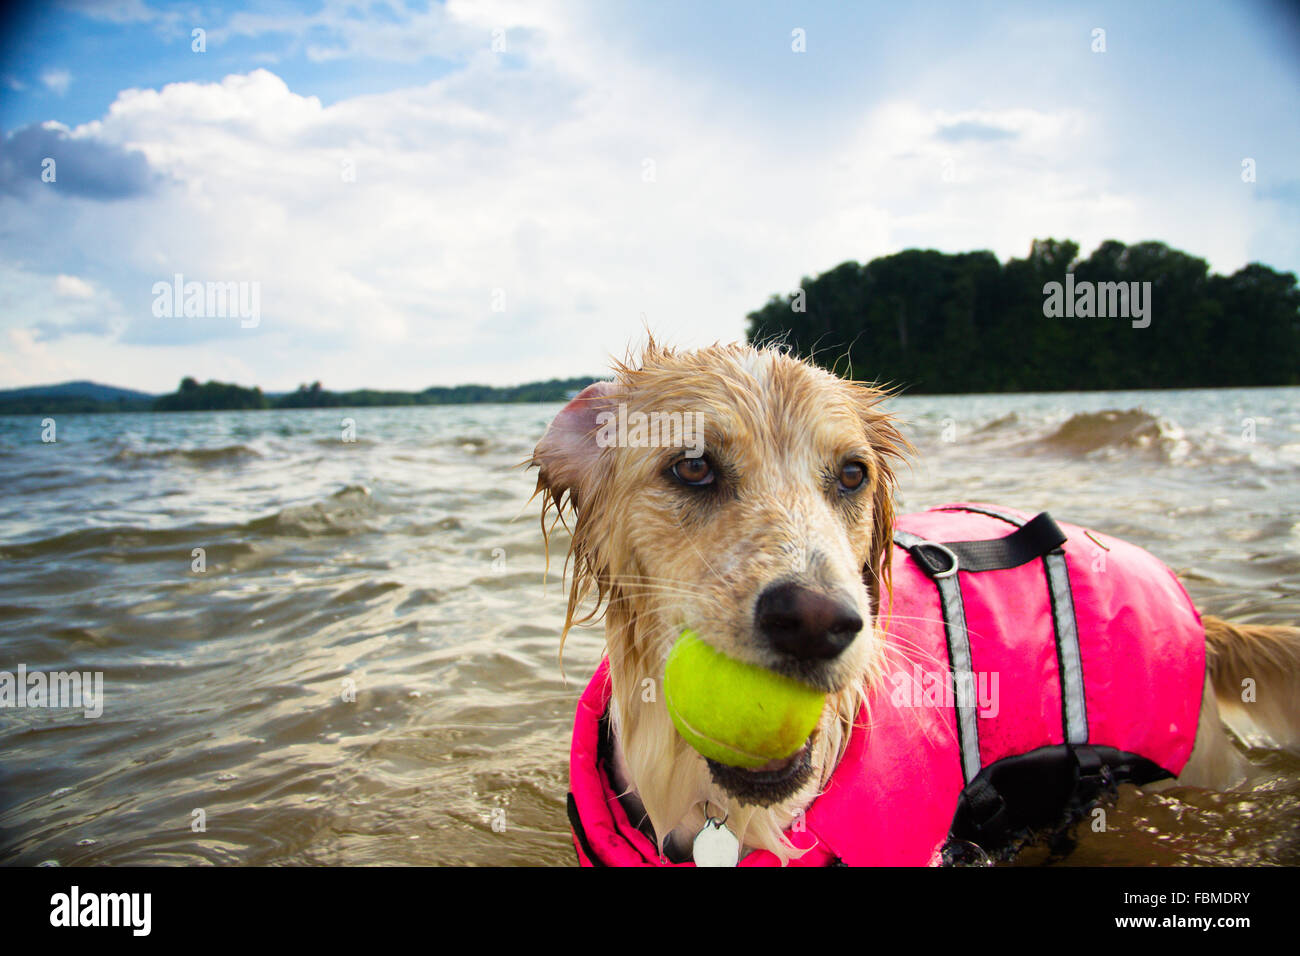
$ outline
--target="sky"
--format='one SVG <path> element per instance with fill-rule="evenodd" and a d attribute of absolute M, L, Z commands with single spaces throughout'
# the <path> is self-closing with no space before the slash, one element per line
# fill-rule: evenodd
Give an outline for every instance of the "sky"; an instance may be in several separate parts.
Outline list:
<path fill-rule="evenodd" d="M 1086 254 L 1106 239 L 1164 241 L 1229 274 L 1252 261 L 1300 272 L 1300 20 L 1293 5 L 1266 2 L 948 3 L 447 2 L 191 3 L 112 0 L 20 5 L 0 27 L 0 388 L 86 379 L 154 392 L 172 391 L 184 375 L 284 391 L 318 379 L 331 389 L 518 382 L 600 373 L 646 334 L 685 347 L 744 338 L 746 314 L 831 267 L 917 247 L 1023 257 L 1035 238 L 1075 239 Z"/>

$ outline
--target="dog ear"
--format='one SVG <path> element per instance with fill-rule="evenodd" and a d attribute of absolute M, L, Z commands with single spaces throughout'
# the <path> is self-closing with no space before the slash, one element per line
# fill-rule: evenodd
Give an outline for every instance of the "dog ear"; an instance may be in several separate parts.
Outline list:
<path fill-rule="evenodd" d="M 590 483 L 601 451 L 596 436 L 605 419 L 598 419 L 602 412 L 615 412 L 613 397 L 619 390 L 615 383 L 602 381 L 591 384 L 566 404 L 549 426 L 536 447 L 531 463 L 539 467 L 538 487 L 546 491 L 550 499 L 559 504 L 566 492 L 574 505 L 590 491 Z"/>
<path fill-rule="evenodd" d="M 878 615 L 882 595 L 891 585 L 892 551 L 892 540 L 895 518 L 893 498 L 894 486 L 891 472 L 888 481 L 883 478 L 877 481 L 873 497 L 873 518 L 872 541 L 866 574 L 870 589 L 871 604 L 873 616 Z"/>
<path fill-rule="evenodd" d="M 872 501 L 873 521 L 871 546 L 864 576 L 870 588 L 873 614 L 878 613 L 882 595 L 891 585 L 892 545 L 895 519 L 894 498 L 896 487 L 894 464 L 905 460 L 914 450 L 898 428 L 895 417 L 878 406 L 893 393 L 873 387 L 859 385 L 860 410 L 870 446 L 875 454 L 875 482 Z"/>

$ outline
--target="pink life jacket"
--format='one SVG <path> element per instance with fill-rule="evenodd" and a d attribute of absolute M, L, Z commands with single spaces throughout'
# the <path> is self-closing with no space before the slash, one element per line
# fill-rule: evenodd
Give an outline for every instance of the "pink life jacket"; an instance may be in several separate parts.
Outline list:
<path fill-rule="evenodd" d="M 1172 571 L 1140 547 L 1049 518 L 991 506 L 959 503 L 899 517 L 895 526 L 892 594 L 882 595 L 877 627 L 885 646 L 885 678 L 876 683 L 830 784 L 785 836 L 805 853 L 790 865 L 921 865 L 953 862 L 971 842 L 989 852 L 1014 848 L 1016 839 L 1032 831 L 1073 822 L 1118 782 L 1145 783 L 1181 773 L 1194 745 L 1205 674 L 1204 632 L 1196 609 Z M 611 694 L 606 661 L 602 661 L 578 704 L 572 743 L 568 811 L 579 861 L 582 865 L 674 865 L 661 857 L 654 842 L 630 822 L 610 782 L 606 714 Z M 741 867 L 780 864 L 769 850 L 752 850 L 740 862 Z"/>

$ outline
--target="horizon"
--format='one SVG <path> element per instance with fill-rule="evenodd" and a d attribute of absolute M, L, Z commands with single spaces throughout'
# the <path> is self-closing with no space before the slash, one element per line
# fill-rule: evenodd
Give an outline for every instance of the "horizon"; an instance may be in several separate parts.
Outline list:
<path fill-rule="evenodd" d="M 1083 395 L 1087 394 L 1198 391 L 1213 391 L 1217 392 L 1241 390 L 1300 389 L 1300 385 L 1276 385 L 1261 384 L 1253 385 L 1154 386 L 1139 388 L 1088 389 L 1023 389 L 1012 392 L 946 392 L 910 391 L 905 388 L 888 397 L 890 401 L 902 398 L 921 398 L 939 401 L 949 401 L 966 396 L 975 397 L 987 397 L 991 395 Z M 140 390 L 91 380 L 75 380 L 0 389 L 0 393 L 32 389 L 50 388 L 73 384 L 86 384 L 135 392 Z M 395 391 L 416 393 L 432 388 L 450 388 L 484 386 L 480 381 L 450 385 L 428 386 L 424 389 L 378 389 L 364 386 L 358 389 L 326 390 L 337 393 L 357 391 Z M 536 384 L 547 380 L 507 383 L 494 388 L 508 388 Z M 262 391 L 268 397 L 292 394 L 297 388 L 288 390 Z M 141 393 L 153 399 L 176 392 L 174 388 L 171 392 L 153 393 Z M 609 376 L 590 376 L 576 375 L 561 378 L 590 378 L 602 381 Z M 218 383 L 232 384 L 251 389 L 259 386 L 236 383 Z M 372 406 L 377 407 L 409 407 L 405 406 Z M 549 401 L 537 402 L 542 404 L 553 403 Z M 320 406 L 325 409 L 337 406 Z"/>
<path fill-rule="evenodd" d="M 589 378 L 596 380 L 609 376 L 586 375 L 580 374 L 572 376 L 553 376 L 552 378 L 508 383 L 494 386 L 483 382 L 464 382 L 447 385 L 432 385 L 414 389 L 394 389 L 363 386 L 353 389 L 333 389 L 321 382 L 322 391 L 342 393 L 355 391 L 400 392 L 416 394 L 438 388 L 463 388 L 482 387 L 507 388 L 546 383 L 550 381 L 565 381 L 576 378 Z M 18 391 L 54 388 L 72 385 L 88 385 L 135 393 L 152 398 L 175 393 L 179 387 L 164 392 L 150 392 L 138 388 L 89 379 L 75 379 L 58 382 L 49 382 L 30 385 L 0 387 L 0 394 Z M 258 383 L 222 382 L 218 384 L 230 384 L 249 389 L 261 389 L 264 395 L 271 396 L 291 394 L 318 381 L 313 380 L 290 389 L 265 390 Z M 186 378 L 198 378 L 194 376 L 182 376 L 181 382 Z"/>
<path fill-rule="evenodd" d="M 471 383 L 505 386 L 588 374 L 652 332 L 682 348 L 744 338 L 746 314 L 834 266 L 918 248 L 1024 257 L 1033 238 L 1068 237 L 1090 251 L 1106 239 L 1167 242 L 1228 275 L 1250 262 L 1300 273 L 1300 128 L 1274 117 L 1300 114 L 1300 67 L 1291 9 L 1282 3 L 1098 4 L 1086 10 L 946 5 L 942 10 L 728 3 L 699 10 L 683 2 L 614 11 L 599 4 L 328 3 L 263 12 L 241 1 L 197 8 L 135 0 L 29 5 L 0 29 L 0 209 L 10 227 L 0 235 L 0 389 L 91 379 L 109 366 L 140 390 L 163 395 L 184 375 L 287 392 L 317 378 L 339 392 L 376 386 L 409 391 Z M 184 282 L 219 286 L 223 308 L 212 316 L 185 316 Z"/>

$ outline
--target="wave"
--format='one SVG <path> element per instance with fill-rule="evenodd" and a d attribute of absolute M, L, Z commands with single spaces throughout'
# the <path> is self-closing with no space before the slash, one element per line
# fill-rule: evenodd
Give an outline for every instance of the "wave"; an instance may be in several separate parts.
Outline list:
<path fill-rule="evenodd" d="M 453 448 L 462 452 L 474 455 L 483 455 L 495 449 L 497 442 L 489 438 L 472 435 L 460 435 L 439 440 L 435 444 L 442 447 Z"/>
<path fill-rule="evenodd" d="M 360 435 L 354 435 L 344 440 L 341 434 L 330 437 L 314 438 L 311 443 L 318 447 L 334 450 L 340 447 L 349 448 L 375 446 L 379 444 L 376 440 Z"/>
<path fill-rule="evenodd" d="M 187 563 L 190 548 L 227 549 L 250 540 L 287 537 L 307 537 L 345 535 L 370 531 L 379 509 L 370 490 L 362 485 L 347 485 L 324 500 L 308 504 L 287 506 L 269 515 L 244 522 L 217 524 L 196 524 L 167 528 L 121 525 L 86 528 L 38 539 L 0 546 L 0 560 L 60 558 L 75 555 L 91 558 L 109 557 L 130 562 L 174 560 L 177 551 L 183 552 Z"/>
<path fill-rule="evenodd" d="M 371 490 L 363 485 L 349 485 L 332 494 L 327 500 L 304 505 L 289 506 L 269 516 L 251 521 L 241 527 L 250 534 L 277 537 L 309 537 L 343 535 L 370 530 L 370 519 L 377 511 Z"/>
<path fill-rule="evenodd" d="M 210 539 L 226 529 L 211 525 L 163 529 L 129 526 L 111 526 L 87 528 L 0 547 L 0 559 L 11 560 L 53 557 L 83 556 L 92 558 L 106 555 L 123 556 L 156 554 L 160 550 L 180 547 L 205 535 Z"/>
<path fill-rule="evenodd" d="M 1243 420 L 1267 433 L 1268 439 L 1256 441 L 1233 421 L 1194 419 L 1194 426 L 1139 408 L 1111 409 L 1046 418 L 1023 410 L 986 418 L 981 422 L 971 422 L 960 434 L 971 441 L 939 443 L 938 451 L 946 454 L 966 447 L 980 454 L 1040 454 L 1080 460 L 1119 462 L 1129 460 L 1181 467 L 1236 467 L 1231 479 L 1236 484 L 1273 480 L 1279 476 L 1300 474 L 1300 443 L 1286 441 L 1290 434 L 1282 433 L 1265 415 Z M 933 437 L 937 431 L 932 423 L 926 423 L 924 437 Z M 926 449 L 925 454 L 935 454 L 935 449 Z"/>
<path fill-rule="evenodd" d="M 1002 430 L 1020 424 L 1020 416 L 1013 411 L 994 419 L 977 429 L 978 433 L 987 433 Z"/>
<path fill-rule="evenodd" d="M 1183 432 L 1176 424 L 1139 409 L 1109 410 L 1074 414 L 1054 432 L 1036 443 L 1058 452 L 1077 457 L 1100 456 L 1139 452 L 1170 462 L 1185 458 L 1190 450 L 1190 444 Z"/>
<path fill-rule="evenodd" d="M 177 448 L 150 450 L 122 449 L 106 460 L 111 464 L 126 465 L 171 464 L 177 463 L 202 467 L 227 464 L 247 459 L 263 457 L 262 453 L 247 445 L 234 445 L 206 448 L 182 449 Z"/>

